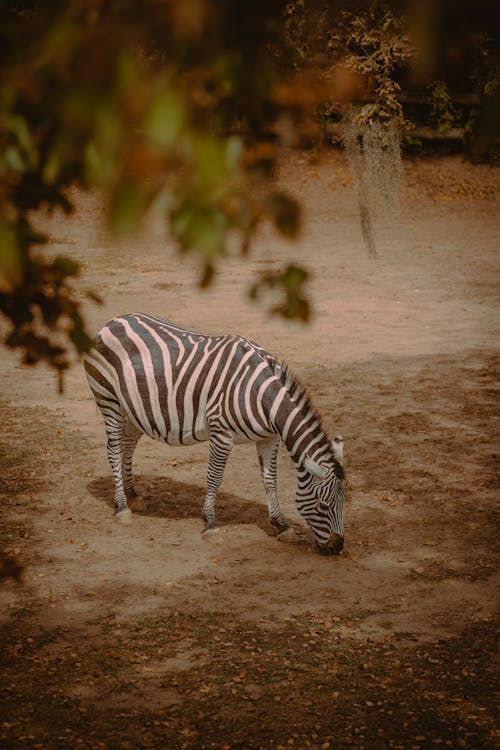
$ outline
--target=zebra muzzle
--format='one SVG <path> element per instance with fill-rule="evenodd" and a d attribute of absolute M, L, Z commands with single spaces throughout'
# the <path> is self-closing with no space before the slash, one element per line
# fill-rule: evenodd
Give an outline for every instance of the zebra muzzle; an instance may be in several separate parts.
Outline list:
<path fill-rule="evenodd" d="M 340 553 L 343 548 L 344 544 L 344 539 L 341 535 L 334 533 L 329 539 L 326 543 L 322 544 L 316 541 L 316 545 L 319 551 L 323 555 L 335 555 Z"/>

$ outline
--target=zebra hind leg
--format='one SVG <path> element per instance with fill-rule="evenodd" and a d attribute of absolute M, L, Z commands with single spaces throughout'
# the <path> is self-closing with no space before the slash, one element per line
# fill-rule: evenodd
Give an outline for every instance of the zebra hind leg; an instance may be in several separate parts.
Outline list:
<path fill-rule="evenodd" d="M 277 530 L 277 538 L 282 541 L 295 541 L 297 537 L 295 530 L 288 524 L 279 506 L 277 491 L 277 459 L 279 444 L 279 437 L 261 441 L 256 443 L 257 452 L 261 471 L 262 479 L 266 493 L 268 505 L 269 518 L 271 525 Z"/>
<path fill-rule="evenodd" d="M 123 423 L 122 440 L 122 473 L 124 490 L 127 501 L 134 511 L 143 511 L 147 509 L 146 505 L 142 497 L 138 495 L 134 487 L 132 471 L 132 460 L 135 449 L 139 440 L 142 436 L 143 432 L 137 428 L 126 417 Z"/>
<path fill-rule="evenodd" d="M 118 402 L 111 404 L 108 402 L 104 411 L 107 440 L 107 453 L 109 462 L 112 470 L 114 481 L 114 494 L 115 516 L 116 520 L 122 523 L 131 523 L 131 511 L 128 506 L 127 497 L 125 491 L 123 471 L 123 462 L 124 458 L 123 445 L 124 424 L 125 416 L 121 410 Z"/>
<path fill-rule="evenodd" d="M 215 432 L 210 435 L 209 452 L 209 459 L 207 473 L 207 492 L 202 513 L 202 517 L 205 523 L 203 534 L 207 536 L 218 531 L 215 515 L 215 499 L 217 491 L 221 484 L 226 463 L 234 443 L 232 437 L 225 433 L 219 433 Z"/>

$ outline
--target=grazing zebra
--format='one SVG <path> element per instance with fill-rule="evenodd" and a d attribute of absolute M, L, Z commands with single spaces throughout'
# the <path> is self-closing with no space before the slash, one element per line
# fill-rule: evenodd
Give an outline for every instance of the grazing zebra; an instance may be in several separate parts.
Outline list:
<path fill-rule="evenodd" d="M 206 534 L 216 529 L 215 499 L 230 451 L 235 444 L 255 442 L 268 503 L 270 521 L 281 535 L 289 529 L 277 500 L 277 455 L 280 438 L 286 446 L 296 467 L 298 479 L 296 499 L 297 509 L 313 531 L 318 549 L 323 554 L 337 554 L 343 547 L 344 474 L 342 464 L 343 442 L 341 436 L 330 442 L 306 391 L 289 369 L 252 341 L 239 336 L 224 335 L 213 336 L 194 333 L 151 315 L 135 313 L 114 318 L 101 329 L 84 361 L 89 384 L 105 422 L 108 456 L 114 477 L 116 517 L 127 522 L 131 513 L 127 503 L 136 497 L 132 477 L 132 454 L 142 434 L 172 445 L 187 445 L 209 440 L 207 491 L 202 513 Z"/>

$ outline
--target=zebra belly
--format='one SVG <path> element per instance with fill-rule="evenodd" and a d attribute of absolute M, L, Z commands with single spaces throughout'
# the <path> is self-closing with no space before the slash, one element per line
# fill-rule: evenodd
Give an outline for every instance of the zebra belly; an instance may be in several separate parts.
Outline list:
<path fill-rule="evenodd" d="M 184 431 L 182 432 L 169 430 L 166 435 L 152 432 L 149 426 L 137 425 L 145 434 L 154 439 L 172 446 L 187 446 L 210 440 L 210 429 L 207 423 L 204 429 L 197 429 L 195 434 L 191 431 Z M 229 429 L 219 428 L 218 429 L 231 435 L 234 445 L 246 444 L 265 439 L 276 433 L 270 432 L 249 435 Z"/>
<path fill-rule="evenodd" d="M 204 430 L 197 431 L 194 435 L 192 431 L 181 432 L 183 433 L 177 432 L 169 431 L 165 437 L 159 437 L 158 439 L 163 441 L 172 446 L 191 445 L 201 442 L 207 442 L 210 438 L 210 432 L 208 427 Z"/>
<path fill-rule="evenodd" d="M 159 430 L 151 425 L 149 421 L 139 422 L 126 410 L 128 418 L 134 424 L 143 432 L 152 439 L 174 446 L 193 445 L 200 442 L 204 442 L 210 440 L 210 430 L 206 420 L 197 420 L 194 430 L 188 427 L 180 428 L 169 425 L 166 430 Z"/>
<path fill-rule="evenodd" d="M 251 435 L 247 435 L 231 431 L 235 445 L 246 444 L 259 441 L 271 437 L 277 433 L 271 432 L 263 432 L 258 434 L 254 433 Z"/>

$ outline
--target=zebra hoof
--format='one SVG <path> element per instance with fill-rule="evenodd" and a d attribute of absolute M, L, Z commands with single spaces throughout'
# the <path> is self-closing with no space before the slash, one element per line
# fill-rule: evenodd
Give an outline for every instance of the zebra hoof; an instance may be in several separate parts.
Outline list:
<path fill-rule="evenodd" d="M 136 495 L 128 501 L 130 506 L 133 511 L 146 511 L 147 507 L 146 503 L 142 497 L 138 495 Z"/>
<path fill-rule="evenodd" d="M 221 543 L 222 539 L 221 531 L 219 527 L 211 527 L 206 529 L 202 532 L 202 536 L 204 540 L 209 541 L 213 543 Z"/>
<path fill-rule="evenodd" d="M 280 541 L 292 543 L 298 542 L 299 538 L 294 528 L 293 527 L 289 527 L 277 535 L 277 539 Z"/>
<path fill-rule="evenodd" d="M 132 511 L 127 507 L 120 510 L 115 513 L 115 518 L 117 522 L 124 525 L 128 525 L 132 523 Z"/>

